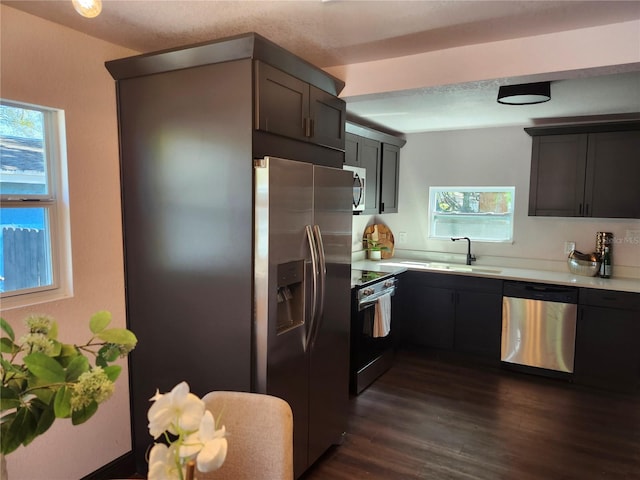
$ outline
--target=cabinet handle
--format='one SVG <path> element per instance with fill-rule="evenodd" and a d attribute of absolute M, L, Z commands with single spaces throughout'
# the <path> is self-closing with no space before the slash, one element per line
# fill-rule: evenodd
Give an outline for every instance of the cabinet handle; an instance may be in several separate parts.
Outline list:
<path fill-rule="evenodd" d="M 579 215 L 583 215 L 582 214 L 583 207 L 581 202 L 579 205 Z"/>
<path fill-rule="evenodd" d="M 307 137 L 311 137 L 312 135 L 312 119 L 307 117 L 305 117 L 304 122 L 304 127 L 305 131 L 304 135 Z"/>
<path fill-rule="evenodd" d="M 589 216 L 589 204 L 585 204 L 585 216 Z"/>
<path fill-rule="evenodd" d="M 381 202 L 380 205 L 381 212 L 384 212 L 385 205 L 384 202 Z"/>

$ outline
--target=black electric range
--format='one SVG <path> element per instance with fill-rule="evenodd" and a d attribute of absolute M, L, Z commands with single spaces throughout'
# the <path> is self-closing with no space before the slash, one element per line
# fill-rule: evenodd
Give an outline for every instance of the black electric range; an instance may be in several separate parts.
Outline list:
<path fill-rule="evenodd" d="M 355 394 L 360 393 L 391 367 L 395 353 L 395 327 L 384 336 L 373 336 L 377 304 L 384 295 L 395 295 L 396 285 L 395 273 L 353 269 L 351 282 L 352 288 L 350 358 L 350 391 Z"/>

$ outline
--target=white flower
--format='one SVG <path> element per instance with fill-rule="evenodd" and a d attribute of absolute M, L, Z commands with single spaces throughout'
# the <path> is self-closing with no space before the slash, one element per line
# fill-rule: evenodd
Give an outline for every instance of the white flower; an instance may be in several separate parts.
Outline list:
<path fill-rule="evenodd" d="M 195 460 L 198 470 L 202 472 L 209 472 L 220 468 L 226 459 L 227 450 L 226 427 L 216 429 L 214 418 L 210 411 L 206 411 L 204 402 L 196 396 L 190 393 L 188 383 L 182 382 L 174 387 L 169 393 L 161 394 L 157 391 L 150 400 L 154 402 L 148 413 L 150 434 L 156 439 L 164 434 L 169 445 L 161 444 L 154 444 L 149 456 L 149 480 L 180 480 L 184 477 L 185 467 L 188 461 Z"/>
<path fill-rule="evenodd" d="M 211 411 L 206 411 L 203 416 L 199 428 L 199 430 L 187 436 L 179 451 L 180 457 L 186 458 L 191 457 L 197 454 L 196 461 L 198 470 L 202 472 L 209 472 L 218 469 L 224 463 L 227 452 L 227 441 L 225 437 L 226 433 L 225 427 L 218 429 L 215 428 L 215 422 Z"/>
<path fill-rule="evenodd" d="M 176 451 L 176 447 L 172 445 L 169 447 L 163 444 L 156 443 L 151 450 L 150 450 L 148 480 L 181 480 L 182 477 L 178 465 L 175 460 Z"/>
<path fill-rule="evenodd" d="M 205 410 L 205 406 L 203 401 L 193 394 L 189 393 L 189 385 L 185 382 L 181 382 L 172 389 L 169 393 L 161 394 L 157 391 L 155 395 L 150 400 L 155 401 L 148 411 L 149 429 L 150 434 L 156 439 L 166 431 L 171 433 L 177 435 L 183 432 L 191 433 L 198 428 Z"/>

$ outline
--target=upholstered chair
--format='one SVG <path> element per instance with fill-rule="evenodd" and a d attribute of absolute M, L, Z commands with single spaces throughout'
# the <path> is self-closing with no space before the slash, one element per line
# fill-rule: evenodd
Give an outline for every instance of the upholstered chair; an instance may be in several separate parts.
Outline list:
<path fill-rule="evenodd" d="M 226 391 L 214 391 L 202 397 L 207 409 L 211 411 L 216 421 L 220 418 L 219 424 L 225 426 L 227 433 L 228 448 L 226 460 L 221 468 L 210 473 L 196 472 L 196 480 L 256 480 L 260 479 L 279 480 L 293 480 L 293 415 L 288 402 L 273 396 L 254 393 Z"/>

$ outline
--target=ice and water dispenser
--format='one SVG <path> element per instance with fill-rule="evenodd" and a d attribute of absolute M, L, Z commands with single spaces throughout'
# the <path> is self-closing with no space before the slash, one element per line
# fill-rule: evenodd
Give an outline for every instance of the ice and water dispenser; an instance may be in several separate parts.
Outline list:
<path fill-rule="evenodd" d="M 304 265 L 304 259 L 290 262 L 277 265 L 277 334 L 283 333 L 304 323 L 304 302 L 305 298 Z"/>

